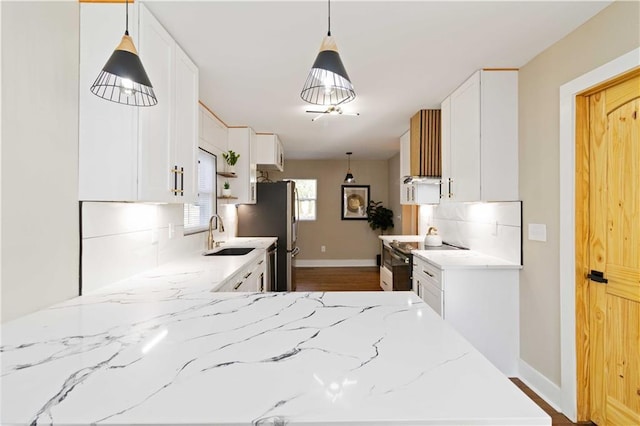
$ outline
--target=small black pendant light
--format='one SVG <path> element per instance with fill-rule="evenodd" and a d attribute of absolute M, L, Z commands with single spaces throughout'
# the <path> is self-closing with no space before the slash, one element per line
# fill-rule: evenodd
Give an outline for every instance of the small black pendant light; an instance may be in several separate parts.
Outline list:
<path fill-rule="evenodd" d="M 347 152 L 346 154 L 348 157 L 348 171 L 345 177 L 344 182 L 345 183 L 354 183 L 356 182 L 354 177 L 350 169 L 350 157 L 352 154 L 352 152 Z"/>
<path fill-rule="evenodd" d="M 305 101 L 312 104 L 321 105 L 337 105 L 349 102 L 355 99 L 356 95 L 348 75 L 339 55 L 336 44 L 331 35 L 330 24 L 330 0 L 328 0 L 328 32 L 321 45 L 320 50 L 305 83 L 300 96 Z"/>
<path fill-rule="evenodd" d="M 132 39 L 129 35 L 128 28 L 128 0 L 126 0 L 126 29 L 121 41 L 105 65 L 90 89 L 92 93 L 104 99 L 118 103 L 135 106 L 152 106 L 158 103 L 151 83 L 142 64 Z"/>

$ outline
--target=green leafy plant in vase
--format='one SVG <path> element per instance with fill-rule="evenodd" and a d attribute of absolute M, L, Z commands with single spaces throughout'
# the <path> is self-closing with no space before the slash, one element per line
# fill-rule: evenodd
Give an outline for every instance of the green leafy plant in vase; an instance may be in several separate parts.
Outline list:
<path fill-rule="evenodd" d="M 235 153 L 233 150 L 229 150 L 229 151 L 222 154 L 224 159 L 226 163 L 226 172 L 235 174 L 235 166 L 237 162 L 240 157 L 240 154 Z"/>
<path fill-rule="evenodd" d="M 223 185 L 222 196 L 225 197 L 230 197 L 231 195 L 231 191 L 229 181 L 225 181 Z"/>
<path fill-rule="evenodd" d="M 381 201 L 378 202 L 371 200 L 367 208 L 367 220 L 372 230 L 380 229 L 383 235 L 387 229 L 394 227 L 393 220 L 393 211 L 383 206 Z"/>

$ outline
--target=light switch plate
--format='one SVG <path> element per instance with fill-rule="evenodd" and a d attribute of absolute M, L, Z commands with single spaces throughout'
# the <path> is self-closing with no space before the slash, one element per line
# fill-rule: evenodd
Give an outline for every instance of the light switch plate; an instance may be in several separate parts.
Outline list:
<path fill-rule="evenodd" d="M 545 224 L 536 224 L 530 223 L 532 224 L 528 224 L 528 239 L 534 241 L 540 241 L 545 242 L 547 241 L 546 226 Z"/>

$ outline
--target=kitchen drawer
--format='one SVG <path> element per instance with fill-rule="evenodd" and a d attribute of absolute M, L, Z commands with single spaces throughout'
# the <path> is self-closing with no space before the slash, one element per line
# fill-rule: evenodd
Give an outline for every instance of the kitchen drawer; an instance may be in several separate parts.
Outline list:
<path fill-rule="evenodd" d="M 386 268 L 384 267 L 380 267 L 380 285 L 383 290 L 387 291 L 391 291 L 393 290 L 392 285 L 393 287 L 393 276 L 391 272 Z"/>
<path fill-rule="evenodd" d="M 259 257 L 241 269 L 225 280 L 225 282 L 221 287 L 213 291 L 220 292 L 259 292 L 260 281 L 259 276 L 264 273 L 265 267 L 265 257 Z"/>
<path fill-rule="evenodd" d="M 414 277 L 417 273 L 423 275 L 426 281 L 430 282 L 440 290 L 444 289 L 443 288 L 442 283 L 442 270 L 431 264 L 415 256 L 413 258 L 413 271 Z"/>
<path fill-rule="evenodd" d="M 420 296 L 424 302 L 432 308 L 438 315 L 442 316 L 442 311 L 443 292 L 428 283 L 419 283 L 420 292 Z"/>

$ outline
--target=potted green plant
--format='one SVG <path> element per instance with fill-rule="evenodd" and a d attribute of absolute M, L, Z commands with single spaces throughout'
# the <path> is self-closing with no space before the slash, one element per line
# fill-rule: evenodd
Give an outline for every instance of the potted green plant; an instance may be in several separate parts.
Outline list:
<path fill-rule="evenodd" d="M 372 230 L 380 229 L 382 234 L 388 229 L 394 227 L 393 220 L 393 211 L 383 206 L 381 201 L 378 202 L 371 200 L 367 208 L 367 220 Z M 381 256 L 379 253 L 376 257 L 377 265 L 381 266 Z"/>
<path fill-rule="evenodd" d="M 222 196 L 225 197 L 230 197 L 231 195 L 231 191 L 229 181 L 225 181 L 223 185 Z"/>
<path fill-rule="evenodd" d="M 383 206 L 381 201 L 378 202 L 371 200 L 367 208 L 367 220 L 372 230 L 380 229 L 383 235 L 387 229 L 394 227 L 393 220 L 393 211 Z"/>
<path fill-rule="evenodd" d="M 240 157 L 240 154 L 235 153 L 233 150 L 229 150 L 229 151 L 222 154 L 227 166 L 225 170 L 229 173 L 235 173 L 235 166 L 237 162 Z"/>

